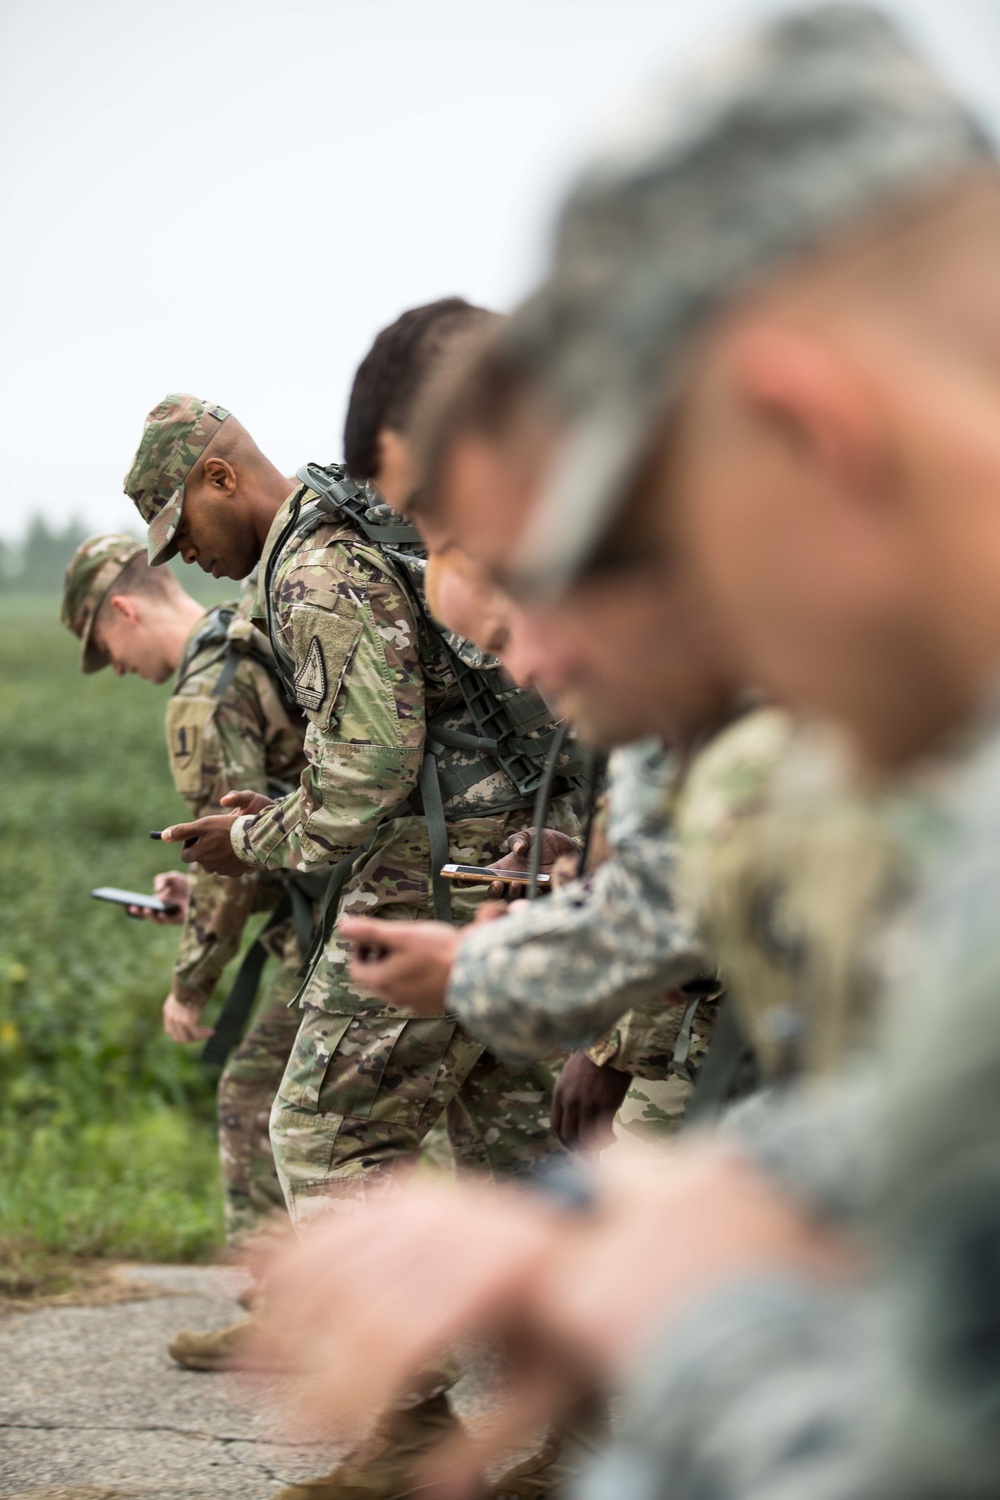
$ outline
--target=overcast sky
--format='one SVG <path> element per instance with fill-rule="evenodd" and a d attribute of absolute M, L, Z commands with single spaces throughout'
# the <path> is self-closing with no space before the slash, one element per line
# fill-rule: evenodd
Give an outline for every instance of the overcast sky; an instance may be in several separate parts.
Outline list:
<path fill-rule="evenodd" d="M 218 0 L 0 0 L 0 105 L 3 321 L 0 355 L 0 536 L 16 539 L 35 510 L 97 528 L 137 525 L 120 487 L 148 410 L 167 390 L 188 389 L 234 409 L 272 459 L 290 472 L 307 458 L 336 458 L 350 377 L 376 331 L 406 307 L 454 292 L 502 310 L 517 300 L 541 265 L 553 207 L 602 119 L 612 117 L 649 78 L 695 55 L 716 32 L 774 7 L 759 0 Z M 1000 0 L 897 0 L 891 5 L 980 107 L 1000 135 Z"/>

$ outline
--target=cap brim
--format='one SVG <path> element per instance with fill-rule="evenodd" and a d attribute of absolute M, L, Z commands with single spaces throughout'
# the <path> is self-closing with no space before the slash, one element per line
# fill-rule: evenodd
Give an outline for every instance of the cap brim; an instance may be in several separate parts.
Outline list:
<path fill-rule="evenodd" d="M 181 484 L 149 524 L 148 531 L 147 553 L 150 566 L 158 566 L 170 560 L 178 551 L 176 536 L 182 513 L 184 497 L 184 488 Z"/>
<path fill-rule="evenodd" d="M 566 590 L 597 551 L 622 508 L 629 483 L 644 447 L 648 423 L 638 401 L 626 403 L 611 391 L 570 429 L 545 489 L 513 558 L 510 574 L 520 596 L 552 600 Z"/>

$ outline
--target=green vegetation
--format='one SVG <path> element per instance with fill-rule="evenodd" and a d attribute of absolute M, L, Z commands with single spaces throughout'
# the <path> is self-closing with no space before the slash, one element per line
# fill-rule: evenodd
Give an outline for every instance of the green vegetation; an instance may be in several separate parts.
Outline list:
<path fill-rule="evenodd" d="M 85 679 L 79 672 L 77 643 L 58 625 L 56 600 L 11 593 L 0 596 L 0 1056 L 0 1260 L 21 1268 L 14 1279 L 23 1286 L 25 1261 L 51 1262 L 52 1255 L 184 1259 L 207 1255 L 221 1244 L 221 1208 L 213 1125 L 213 1091 L 195 1056 L 169 1042 L 161 1031 L 160 1008 L 167 989 L 177 931 L 128 919 L 121 910 L 90 899 L 89 889 L 104 884 L 151 890 L 152 875 L 176 858 L 148 838 L 148 831 L 178 818 L 183 808 L 172 791 L 161 734 L 166 690 L 104 672 Z"/>

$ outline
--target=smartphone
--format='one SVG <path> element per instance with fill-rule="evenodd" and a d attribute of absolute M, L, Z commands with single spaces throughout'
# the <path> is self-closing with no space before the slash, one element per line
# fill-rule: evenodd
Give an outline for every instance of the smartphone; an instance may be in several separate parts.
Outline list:
<path fill-rule="evenodd" d="M 442 867 L 440 873 L 444 879 L 462 882 L 490 884 L 498 880 L 509 884 L 529 885 L 531 876 L 526 872 L 516 871 L 499 871 L 472 865 L 449 863 Z M 537 878 L 539 886 L 550 884 L 551 876 L 546 873 L 540 873 Z"/>
<path fill-rule="evenodd" d="M 146 911 L 165 914 L 174 914 L 180 909 L 177 903 L 166 903 L 156 896 L 112 887 L 101 887 L 91 891 L 92 897 L 127 907 L 134 906 Z"/>

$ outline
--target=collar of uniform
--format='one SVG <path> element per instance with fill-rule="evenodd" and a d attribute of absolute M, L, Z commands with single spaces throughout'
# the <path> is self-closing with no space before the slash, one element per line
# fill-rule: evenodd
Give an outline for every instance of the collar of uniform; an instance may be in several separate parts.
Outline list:
<path fill-rule="evenodd" d="M 254 624 L 266 629 L 267 611 L 266 582 L 271 555 L 289 519 L 292 504 L 299 497 L 304 503 L 314 494 L 307 486 L 299 484 L 292 491 L 276 512 L 267 536 L 258 565 L 256 593 L 248 616 Z"/>

